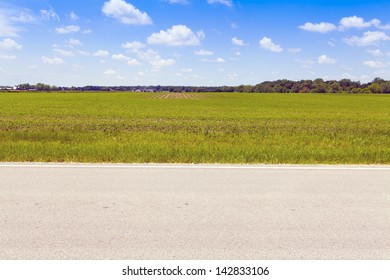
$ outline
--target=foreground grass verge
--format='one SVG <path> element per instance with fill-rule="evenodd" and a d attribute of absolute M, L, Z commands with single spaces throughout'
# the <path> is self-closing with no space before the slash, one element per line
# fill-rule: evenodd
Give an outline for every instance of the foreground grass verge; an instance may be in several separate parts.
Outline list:
<path fill-rule="evenodd" d="M 157 99 L 154 94 L 138 93 L 0 93 L 0 161 L 79 162 L 134 162 L 187 163 L 288 163 L 355 164 L 390 164 L 390 95 L 336 95 L 302 94 L 261 94 L 203 93 L 200 99 Z"/>

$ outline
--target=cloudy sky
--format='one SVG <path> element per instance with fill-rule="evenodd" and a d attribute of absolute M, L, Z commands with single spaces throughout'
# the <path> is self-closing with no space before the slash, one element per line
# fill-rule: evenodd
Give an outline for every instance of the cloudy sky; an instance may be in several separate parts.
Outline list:
<path fill-rule="evenodd" d="M 347 78 L 367 82 L 376 77 L 390 78 L 390 1 L 336 0 L 319 1 L 223 0 L 24 0 L 1 0 L 0 5 L 0 85 L 11 85 L 42 82 L 47 84 L 68 86 L 99 85 L 225 85 L 254 84 L 267 80 L 286 79 L 294 80 L 322 78 L 327 80 Z"/>

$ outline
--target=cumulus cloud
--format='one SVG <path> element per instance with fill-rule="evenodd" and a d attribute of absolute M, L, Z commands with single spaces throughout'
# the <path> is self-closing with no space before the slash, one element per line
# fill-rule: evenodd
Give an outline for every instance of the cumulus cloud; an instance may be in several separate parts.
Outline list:
<path fill-rule="evenodd" d="M 113 56 L 112 54 L 112 59 L 117 60 L 122 60 L 127 61 L 125 60 L 130 60 L 130 58 L 122 54 L 114 54 Z"/>
<path fill-rule="evenodd" d="M 146 61 L 157 60 L 161 59 L 160 55 L 156 51 L 151 49 L 146 49 L 148 50 L 141 50 L 137 52 L 138 57 L 141 59 Z"/>
<path fill-rule="evenodd" d="M 131 66 L 135 66 L 140 65 L 140 62 L 138 60 L 134 59 L 129 59 L 127 62 L 127 64 Z"/>
<path fill-rule="evenodd" d="M 172 46 L 193 46 L 200 45 L 200 41 L 204 39 L 205 35 L 203 31 L 199 31 L 195 34 L 191 29 L 184 25 L 174 25 L 166 31 L 162 30 L 158 33 L 154 33 L 146 39 L 149 44 L 163 45 Z"/>
<path fill-rule="evenodd" d="M 345 17 L 340 20 L 340 29 L 343 30 L 351 28 L 359 28 L 357 29 L 367 28 L 373 26 L 379 26 L 381 22 L 377 19 L 374 19 L 368 22 L 366 22 L 363 18 L 355 16 L 350 16 L 352 17 Z"/>
<path fill-rule="evenodd" d="M 0 37 L 19 37 L 18 33 L 19 29 L 12 24 L 8 19 L 7 17 L 1 14 L 0 15 Z"/>
<path fill-rule="evenodd" d="M 210 56 L 214 55 L 214 52 L 207 50 L 202 49 L 194 52 L 195 55 L 204 56 Z"/>
<path fill-rule="evenodd" d="M 379 49 L 375 49 L 377 50 L 367 50 L 367 52 L 375 56 L 379 57 L 384 56 L 384 53 Z"/>
<path fill-rule="evenodd" d="M 327 55 L 322 55 L 318 57 L 318 63 L 321 64 L 335 64 L 336 62 L 336 60 L 328 57 Z"/>
<path fill-rule="evenodd" d="M 301 48 L 290 48 L 289 47 L 288 52 L 293 53 L 297 53 L 301 52 Z"/>
<path fill-rule="evenodd" d="M 128 65 L 132 66 L 136 65 L 140 65 L 140 62 L 139 64 L 138 60 L 131 58 L 120 53 L 121 54 L 116 54 L 112 55 L 112 59 L 120 61 L 126 61 Z"/>
<path fill-rule="evenodd" d="M 23 46 L 17 43 L 17 42 L 12 39 L 8 38 L 1 40 L 0 42 L 0 50 L 6 50 L 4 51 L 15 50 L 20 50 L 22 47 Z"/>
<path fill-rule="evenodd" d="M 121 47 L 128 50 L 133 52 L 140 49 L 144 48 L 145 46 L 144 44 L 138 41 L 133 41 L 131 42 L 127 42 L 122 44 Z"/>
<path fill-rule="evenodd" d="M 259 43 L 261 47 L 267 50 L 274 52 L 282 52 L 283 50 L 283 48 L 281 46 L 274 43 L 273 43 L 271 39 L 267 37 L 263 37 L 260 41 Z"/>
<path fill-rule="evenodd" d="M 344 41 L 347 44 L 353 46 L 361 46 L 361 47 L 373 45 L 377 45 L 382 41 L 386 41 L 390 40 L 390 37 L 385 33 L 381 31 L 368 31 L 364 33 L 362 37 L 353 36 L 348 38 L 345 38 Z"/>
<path fill-rule="evenodd" d="M 54 52 L 58 54 L 66 57 L 70 57 L 74 56 L 74 53 L 71 51 L 60 49 L 56 48 L 58 49 L 54 49 Z"/>
<path fill-rule="evenodd" d="M 208 0 L 206 1 L 210 4 L 220 4 L 230 7 L 234 6 L 233 5 L 233 1 L 231 0 Z"/>
<path fill-rule="evenodd" d="M 315 63 L 315 62 L 309 59 L 304 60 L 296 59 L 295 61 L 301 65 L 301 67 L 306 68 L 311 68 Z"/>
<path fill-rule="evenodd" d="M 94 54 L 93 52 L 93 56 L 100 57 L 107 57 L 111 54 L 107 51 L 105 50 L 100 50 L 96 51 Z"/>
<path fill-rule="evenodd" d="M 299 26 L 299 28 L 306 31 L 313 32 L 326 33 L 331 31 L 336 30 L 336 26 L 334 24 L 326 22 L 316 23 L 315 23 L 308 22 L 303 25 Z"/>
<path fill-rule="evenodd" d="M 75 33 L 79 31 L 80 31 L 80 27 L 76 25 L 71 25 L 67 26 L 63 26 L 58 28 L 56 28 L 56 32 L 60 34 L 66 34 Z"/>
<path fill-rule="evenodd" d="M 232 44 L 238 46 L 244 46 L 246 45 L 243 40 L 239 39 L 235 37 L 231 39 Z"/>
<path fill-rule="evenodd" d="M 174 65 L 177 62 L 173 59 L 165 59 L 161 57 L 157 51 L 150 49 L 138 49 L 134 52 L 137 54 L 138 58 L 148 63 L 153 66 L 154 70 L 154 71 L 158 71 L 161 67 Z"/>
<path fill-rule="evenodd" d="M 386 24 L 388 25 L 380 25 L 376 27 L 382 30 L 390 30 L 390 24 Z"/>
<path fill-rule="evenodd" d="M 339 25 L 337 26 L 334 24 L 328 22 L 314 23 L 308 22 L 303 25 L 299 26 L 300 29 L 307 31 L 314 32 L 325 33 L 336 30 L 340 31 L 344 31 L 352 28 L 359 29 L 374 27 L 378 29 L 386 30 L 390 30 L 390 25 L 382 25 L 380 20 L 375 18 L 369 21 L 365 21 L 365 19 L 361 17 L 355 16 L 344 17 L 339 21 Z"/>
<path fill-rule="evenodd" d="M 70 20 L 73 21 L 77 21 L 79 18 L 80 17 L 73 12 L 72 11 L 69 15 Z"/>
<path fill-rule="evenodd" d="M 206 62 L 220 63 L 224 63 L 227 61 L 223 58 L 219 58 L 221 57 L 214 59 L 209 59 L 205 58 L 201 59 L 201 61 Z"/>
<path fill-rule="evenodd" d="M 0 55 L 0 60 L 5 61 L 11 61 L 16 59 L 17 57 L 13 55 Z"/>
<path fill-rule="evenodd" d="M 364 60 L 363 65 L 373 68 L 385 68 L 387 65 L 384 63 L 380 61 L 376 61 L 370 60 L 369 61 L 365 61 Z"/>
<path fill-rule="evenodd" d="M 163 59 L 161 58 L 157 60 L 153 60 L 149 61 L 150 64 L 157 68 L 160 68 L 164 66 L 170 66 L 175 64 L 177 62 L 173 59 Z"/>
<path fill-rule="evenodd" d="M 67 39 L 67 43 L 72 46 L 80 46 L 83 44 L 77 39 L 72 38 L 68 40 Z"/>
<path fill-rule="evenodd" d="M 43 63 L 53 65 L 59 65 L 64 63 L 62 59 L 60 58 L 55 58 L 57 57 L 51 58 L 44 56 L 41 58 Z"/>
<path fill-rule="evenodd" d="M 10 20 L 14 21 L 12 22 L 23 23 L 33 23 L 37 22 L 37 18 L 28 10 L 23 10 L 21 11 L 13 11 L 10 13 L 14 13 L 10 16 Z"/>
<path fill-rule="evenodd" d="M 110 69 L 106 69 L 108 70 L 105 70 L 103 74 L 109 76 L 118 74 L 117 73 L 117 71 Z"/>
<path fill-rule="evenodd" d="M 186 0 L 167 0 L 169 3 L 174 4 L 188 4 L 188 1 Z"/>
<path fill-rule="evenodd" d="M 152 20 L 146 12 L 142 12 L 131 4 L 123 0 L 111 0 L 106 2 L 105 2 L 103 6 L 102 11 L 106 16 L 114 18 L 125 24 L 132 25 L 148 25 L 152 24 Z"/>

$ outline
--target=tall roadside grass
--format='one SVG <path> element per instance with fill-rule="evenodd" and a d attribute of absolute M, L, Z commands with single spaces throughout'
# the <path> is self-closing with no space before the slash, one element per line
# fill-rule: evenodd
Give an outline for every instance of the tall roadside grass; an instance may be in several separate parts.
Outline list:
<path fill-rule="evenodd" d="M 0 161 L 79 162 L 117 162 L 200 163 L 279 163 L 324 164 L 390 164 L 390 95 L 345 95 L 201 93 L 204 98 L 194 99 L 158 99 L 151 93 L 0 93 Z"/>

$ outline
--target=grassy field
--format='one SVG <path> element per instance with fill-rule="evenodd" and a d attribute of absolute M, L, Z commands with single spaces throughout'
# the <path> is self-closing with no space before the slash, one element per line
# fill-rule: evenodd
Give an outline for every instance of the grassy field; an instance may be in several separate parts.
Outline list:
<path fill-rule="evenodd" d="M 160 99 L 160 94 L 146 93 L 0 93 L 0 161 L 75 162 L 117 162 L 202 163 L 259 163 L 390 164 L 390 95 L 331 95 L 309 94 L 256 94 L 206 93 L 198 94 L 196 99 Z"/>

